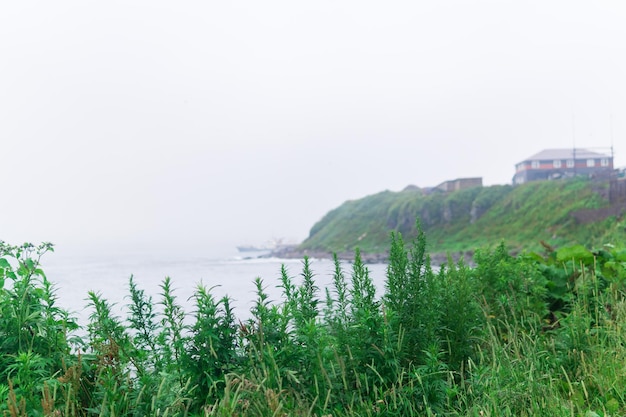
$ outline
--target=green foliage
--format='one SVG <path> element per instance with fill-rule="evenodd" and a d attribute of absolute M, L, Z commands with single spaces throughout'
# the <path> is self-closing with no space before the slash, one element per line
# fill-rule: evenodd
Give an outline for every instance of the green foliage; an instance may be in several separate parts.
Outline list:
<path fill-rule="evenodd" d="M 129 328 L 132 334 L 132 340 L 134 348 L 133 355 L 138 366 L 137 371 L 139 375 L 146 375 L 156 368 L 161 369 L 163 365 L 156 343 L 156 337 L 158 329 L 157 316 L 153 309 L 152 297 L 146 296 L 145 292 L 137 287 L 131 274 L 129 280 L 130 304 L 128 304 L 129 314 L 127 320 Z"/>
<path fill-rule="evenodd" d="M 41 405 L 39 396 L 48 380 L 61 373 L 66 363 L 71 362 L 70 354 L 73 344 L 79 341 L 70 333 L 78 328 L 76 322 L 70 317 L 68 312 L 57 306 L 53 288 L 40 266 L 40 259 L 45 253 L 53 251 L 53 246 L 47 243 L 37 246 L 26 244 L 19 246 L 11 246 L 0 241 L 0 397 L 5 397 L 8 402 L 0 403 L 0 411 L 6 411 L 13 397 L 13 406 L 20 408 L 31 415 L 36 415 Z"/>
<path fill-rule="evenodd" d="M 443 265 L 440 270 L 438 276 L 444 290 L 445 298 L 442 304 L 441 321 L 441 339 L 445 360 L 450 370 L 462 373 L 469 360 L 475 356 L 478 343 L 478 337 L 484 325 L 484 317 L 477 294 L 480 294 L 480 288 L 470 268 L 461 261 L 455 264 L 450 258 L 447 265 Z"/>
<path fill-rule="evenodd" d="M 626 373 L 623 365 L 626 360 L 626 250 L 607 245 L 596 251 L 577 245 L 514 256 L 504 244 L 476 252 L 474 268 L 451 260 L 436 271 L 431 267 L 425 235 L 419 222 L 413 226 L 418 232 L 408 245 L 400 232 L 393 232 L 384 293 L 378 295 L 358 248 L 348 270 L 335 255 L 332 286 L 320 293 L 310 259 L 304 258 L 298 280 L 291 277 L 284 265 L 281 270 L 282 300 L 269 300 L 261 278 L 255 279 L 256 298 L 245 324 L 236 320 L 227 296 L 216 301 L 209 289 L 199 285 L 193 295 L 194 311 L 188 315 L 177 302 L 171 279 L 165 278 L 156 304 L 130 278 L 126 320 L 114 315 L 112 305 L 97 293 L 88 293 L 90 319 L 83 337 L 77 338 L 68 331 L 76 326 L 54 302 L 54 291 L 39 266 L 39 257 L 51 248 L 2 246 L 0 261 L 4 281 L 0 293 L 0 376 L 0 413 L 12 416 L 223 416 L 241 415 L 348 416 L 408 416 L 437 415 L 474 416 L 519 416 L 624 415 L 626 411 Z"/>
<path fill-rule="evenodd" d="M 345 202 L 343 206 L 328 213 L 318 224 L 314 225 L 310 232 L 310 237 L 304 245 L 309 248 L 319 248 L 322 241 L 325 248 L 333 252 L 351 252 L 357 247 L 365 248 L 369 251 L 382 251 L 388 246 L 386 242 L 389 228 L 385 221 L 387 214 L 390 199 L 393 200 L 395 193 L 387 191 L 358 200 Z"/>
<path fill-rule="evenodd" d="M 166 277 L 161 285 L 162 293 L 161 292 L 162 300 L 160 304 L 164 307 L 160 322 L 160 332 L 157 337 L 158 342 L 162 351 L 163 367 L 166 373 L 173 375 L 177 377 L 181 386 L 185 383 L 183 379 L 182 369 L 180 367 L 180 362 L 185 350 L 185 341 L 183 334 L 185 327 L 184 321 L 185 313 L 181 306 L 177 303 L 171 283 L 170 277 Z"/>
<path fill-rule="evenodd" d="M 500 243 L 494 250 L 485 249 L 476 251 L 474 273 L 479 286 L 479 290 L 482 295 L 486 312 L 489 316 L 503 323 L 513 322 L 523 326 L 540 326 L 542 318 L 549 312 L 546 301 L 546 288 L 548 284 L 546 278 L 536 267 L 536 262 L 534 258 L 525 255 L 513 256 L 509 253 L 504 243 Z"/>
<path fill-rule="evenodd" d="M 536 257 L 534 266 L 546 277 L 549 290 L 543 297 L 548 301 L 555 298 L 550 283 L 555 276 L 554 271 L 560 268 L 567 277 L 567 294 L 544 322 L 544 327 L 524 327 L 518 325 L 525 320 L 510 317 L 505 320 L 489 319 L 486 329 L 485 342 L 481 347 L 480 360 L 472 364 L 466 384 L 471 388 L 471 394 L 464 398 L 464 405 L 483 415 L 623 415 L 626 404 L 621 388 L 626 377 L 622 366 L 626 351 L 623 344 L 624 329 L 621 320 L 625 311 L 624 286 L 618 275 L 607 277 L 599 274 L 611 260 L 621 257 L 622 250 L 600 250 L 593 259 L 588 258 L 590 251 L 578 246 L 549 253 L 546 258 Z M 521 310 L 516 313 L 522 317 L 527 311 Z M 524 259 L 527 268 L 531 261 Z M 535 296 L 542 297 L 539 291 Z"/>
<path fill-rule="evenodd" d="M 488 246 L 503 239 L 512 250 L 539 250 L 543 241 L 553 246 L 580 243 L 596 246 L 612 241 L 620 241 L 625 237 L 623 219 L 609 218 L 582 224 L 577 222 L 571 213 L 583 209 L 593 209 L 609 205 L 598 192 L 597 184 L 593 181 L 578 178 L 569 180 L 532 182 L 515 187 L 504 185 L 472 188 L 448 193 L 436 192 L 427 195 L 417 191 L 384 192 L 347 202 L 330 212 L 314 225 L 309 236 L 301 245 L 302 249 L 340 252 L 353 251 L 357 246 L 365 252 L 383 253 L 387 248 L 387 235 L 389 230 L 397 231 L 409 242 L 421 233 L 415 226 L 415 218 L 420 219 L 420 223 L 429 237 L 430 248 L 434 253 L 461 252 L 471 252 L 478 248 Z"/>
<path fill-rule="evenodd" d="M 213 402 L 222 392 L 225 375 L 237 369 L 238 359 L 236 349 L 236 333 L 235 318 L 232 311 L 229 298 L 225 296 L 217 303 L 206 288 L 199 286 L 194 296 L 196 310 L 195 314 L 196 322 L 192 325 L 188 344 L 183 354 L 183 363 L 185 367 L 185 373 L 188 377 L 191 384 L 195 389 L 194 394 L 198 407 L 208 402 Z"/>
<path fill-rule="evenodd" d="M 478 287 L 466 266 L 461 261 L 457 266 L 450 260 L 447 266 L 442 266 L 437 274 L 432 270 L 426 248 L 426 239 L 419 222 L 416 227 L 420 231 L 411 248 L 407 250 L 401 237 L 393 233 L 387 277 L 385 300 L 386 312 L 392 333 L 398 335 L 398 359 L 403 368 L 414 366 L 420 367 L 436 358 L 445 358 L 446 369 L 461 371 L 475 349 L 477 329 L 482 322 L 483 315 L 475 295 Z"/>
<path fill-rule="evenodd" d="M 403 366 L 410 366 L 416 359 L 415 353 L 423 352 L 434 347 L 438 350 L 440 341 L 438 335 L 440 314 L 442 303 L 441 283 L 430 267 L 430 260 L 426 253 L 425 235 L 421 232 L 416 239 L 412 248 L 406 250 L 401 236 L 393 233 L 387 277 L 385 304 L 391 329 L 396 334 L 401 335 L 400 359 Z"/>

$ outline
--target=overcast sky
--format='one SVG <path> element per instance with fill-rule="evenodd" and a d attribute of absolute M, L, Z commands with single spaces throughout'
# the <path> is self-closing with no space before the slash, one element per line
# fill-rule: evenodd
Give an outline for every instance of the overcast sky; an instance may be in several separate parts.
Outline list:
<path fill-rule="evenodd" d="M 262 242 L 275 236 L 302 241 L 316 221 L 343 202 L 387 189 L 398 191 L 408 185 L 431 186 L 456 177 L 482 176 L 486 185 L 510 183 L 515 163 L 547 147 L 610 147 L 613 137 L 616 165 L 626 165 L 626 2 L 616 1 L 299 1 L 79 1 L 4 1 L 0 3 L 0 166 L 1 189 L 0 239 L 11 243 L 51 241 L 61 245 L 80 245 L 86 250 L 101 247 L 158 247 L 171 250 Z"/>

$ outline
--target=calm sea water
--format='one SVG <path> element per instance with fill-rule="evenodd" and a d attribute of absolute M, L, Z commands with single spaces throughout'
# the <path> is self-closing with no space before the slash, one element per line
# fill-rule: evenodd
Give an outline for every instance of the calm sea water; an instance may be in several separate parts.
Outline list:
<path fill-rule="evenodd" d="M 127 315 L 129 277 L 133 275 L 135 283 L 149 295 L 157 305 L 160 300 L 161 286 L 166 275 L 170 277 L 178 301 L 189 315 L 193 312 L 193 301 L 191 297 L 199 284 L 209 288 L 216 299 L 228 295 L 232 300 L 236 317 L 241 320 L 248 318 L 255 298 L 254 278 L 260 277 L 271 300 L 281 301 L 282 290 L 279 286 L 281 265 L 285 265 L 295 283 L 301 283 L 302 260 L 269 258 L 244 258 L 233 250 L 232 254 L 217 256 L 159 256 L 147 254 L 120 254 L 113 256 L 95 255 L 87 256 L 65 255 L 57 253 L 46 254 L 42 262 L 44 270 L 55 286 L 59 305 L 73 313 L 81 325 L 86 325 L 90 312 L 87 299 L 89 291 L 97 292 L 114 305 L 114 313 L 124 319 Z M 334 267 L 330 260 L 312 259 L 311 264 L 317 285 L 320 289 L 319 297 L 323 300 L 325 287 L 331 285 Z M 367 266 L 380 295 L 384 286 L 386 265 L 372 264 Z M 346 262 L 343 266 L 346 277 L 350 276 L 351 264 Z"/>

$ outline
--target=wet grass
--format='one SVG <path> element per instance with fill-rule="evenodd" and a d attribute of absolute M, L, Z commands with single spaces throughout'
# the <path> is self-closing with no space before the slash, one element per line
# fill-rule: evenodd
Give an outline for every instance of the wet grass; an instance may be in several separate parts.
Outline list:
<path fill-rule="evenodd" d="M 169 278 L 163 281 L 158 300 L 151 299 L 130 279 L 126 317 L 113 316 L 110 304 L 97 293 L 89 293 L 90 320 L 83 338 L 74 336 L 78 325 L 55 303 L 53 287 L 38 264 L 41 256 L 52 249 L 52 245 L 14 247 L 4 244 L 0 247 L 0 413 L 9 416 L 391 416 L 617 416 L 626 413 L 625 326 L 626 250 L 608 247 L 592 252 L 579 245 L 541 255 L 530 253 L 513 257 L 503 244 L 476 252 L 474 268 L 451 262 L 435 272 L 431 267 L 423 232 L 407 245 L 400 234 L 392 235 L 385 292 L 378 295 L 358 251 L 348 267 L 336 259 L 333 286 L 319 289 L 308 259 L 303 259 L 301 274 L 292 277 L 284 267 L 281 272 L 282 299 L 270 303 L 261 278 L 255 280 L 256 296 L 249 319 L 241 322 L 233 314 L 228 298 L 214 299 L 209 288 L 196 288 L 193 312 L 182 311 Z"/>

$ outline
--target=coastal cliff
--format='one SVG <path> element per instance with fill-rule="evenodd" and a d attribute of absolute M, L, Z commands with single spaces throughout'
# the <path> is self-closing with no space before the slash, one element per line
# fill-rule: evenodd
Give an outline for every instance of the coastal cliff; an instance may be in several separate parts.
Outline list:
<path fill-rule="evenodd" d="M 435 192 L 427 193 L 415 186 L 410 186 L 399 192 L 385 191 L 356 200 L 348 201 L 329 212 L 312 227 L 308 238 L 301 244 L 283 251 L 280 256 L 303 256 L 321 257 L 336 252 L 342 257 L 349 258 L 357 247 L 361 250 L 365 259 L 373 262 L 385 260 L 390 231 L 399 231 L 408 242 L 417 235 L 416 220 L 427 234 L 430 253 L 442 263 L 449 254 L 456 258 L 470 259 L 476 249 L 504 241 L 513 251 L 538 250 L 544 245 L 556 247 L 576 242 L 594 246 L 626 238 L 624 215 L 626 205 L 622 202 L 611 202 L 607 196 L 608 183 L 579 178 L 570 180 L 533 182 L 519 186 L 501 185 L 477 187 L 451 192 Z"/>

